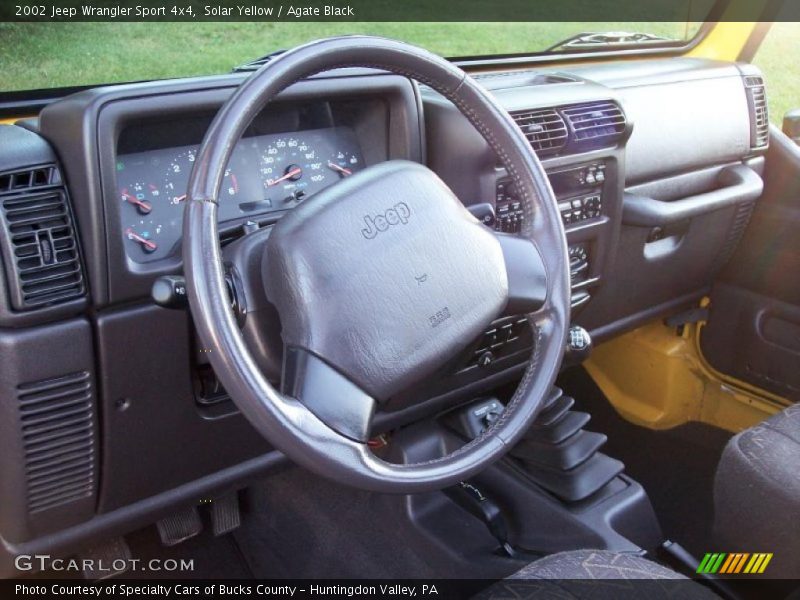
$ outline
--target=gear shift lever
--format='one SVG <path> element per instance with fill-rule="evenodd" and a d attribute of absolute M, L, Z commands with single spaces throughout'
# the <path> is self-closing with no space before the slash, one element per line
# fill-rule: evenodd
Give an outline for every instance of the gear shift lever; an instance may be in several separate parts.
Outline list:
<path fill-rule="evenodd" d="M 569 328 L 564 358 L 564 362 L 565 366 L 571 366 L 579 364 L 586 360 L 591 353 L 593 346 L 592 340 L 587 330 L 580 326 L 574 325 Z"/>

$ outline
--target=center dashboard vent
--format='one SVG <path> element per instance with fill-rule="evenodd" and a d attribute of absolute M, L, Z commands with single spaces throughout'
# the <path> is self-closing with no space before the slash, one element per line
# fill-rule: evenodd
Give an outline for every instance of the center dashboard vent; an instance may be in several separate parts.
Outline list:
<path fill-rule="evenodd" d="M 511 116 L 521 129 L 532 147 L 540 156 L 589 150 L 614 145 L 624 137 L 627 127 L 627 120 L 621 107 L 613 101 L 594 102 L 543 109 L 512 111 Z"/>
<path fill-rule="evenodd" d="M 67 195 L 56 166 L 49 165 L 35 168 L 0 174 L 0 213 L 3 230 L 3 249 L 12 306 L 17 310 L 28 310 L 62 302 L 85 295 L 85 286 L 75 228 Z"/>
<path fill-rule="evenodd" d="M 767 147 L 769 142 L 769 119 L 765 86 L 763 78 L 759 76 L 744 76 L 744 82 L 746 90 L 751 123 L 750 144 L 751 148 L 758 149 Z"/>
<path fill-rule="evenodd" d="M 512 117 L 524 133 L 533 149 L 540 154 L 556 154 L 567 145 L 568 137 L 567 128 L 563 118 L 553 109 L 517 111 L 511 113 Z"/>
<path fill-rule="evenodd" d="M 604 101 L 563 107 L 561 111 L 570 129 L 576 143 L 589 146 L 601 146 L 613 143 L 620 139 L 626 130 L 626 119 L 622 110 L 615 102 Z"/>

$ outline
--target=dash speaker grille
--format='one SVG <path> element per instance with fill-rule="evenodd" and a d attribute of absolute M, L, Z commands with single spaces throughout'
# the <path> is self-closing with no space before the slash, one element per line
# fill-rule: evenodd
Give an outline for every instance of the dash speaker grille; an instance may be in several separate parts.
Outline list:
<path fill-rule="evenodd" d="M 95 460 L 94 409 L 92 382 L 90 373 L 83 371 L 56 378 L 22 384 L 17 387 L 17 394 L 24 450 L 28 505 L 29 511 L 34 513 L 54 508 L 93 494 L 96 486 Z"/>

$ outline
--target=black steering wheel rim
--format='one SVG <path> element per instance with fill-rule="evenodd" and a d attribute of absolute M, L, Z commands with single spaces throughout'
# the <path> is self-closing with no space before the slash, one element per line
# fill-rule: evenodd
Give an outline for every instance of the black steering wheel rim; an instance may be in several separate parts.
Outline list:
<path fill-rule="evenodd" d="M 267 63 L 239 87 L 218 113 L 204 139 L 191 174 L 184 220 L 183 252 L 190 306 L 201 343 L 210 350 L 209 361 L 237 406 L 263 436 L 296 463 L 344 483 L 373 491 L 407 493 L 438 489 L 470 477 L 504 455 L 516 443 L 532 423 L 559 370 L 569 319 L 570 295 L 566 240 L 555 200 L 544 170 L 517 125 L 487 92 L 457 67 L 425 50 L 397 41 L 365 36 L 326 39 L 301 46 Z M 518 191 L 525 216 L 521 236 L 535 242 L 546 274 L 546 296 L 541 307 L 527 315 L 534 334 L 534 350 L 519 387 L 499 420 L 482 434 L 453 453 L 425 463 L 399 465 L 386 462 L 375 456 L 366 444 L 343 436 L 330 428 L 298 400 L 276 391 L 261 373 L 242 336 L 229 303 L 217 228 L 217 201 L 225 170 L 235 145 L 253 118 L 281 91 L 296 82 L 320 72 L 343 67 L 367 67 L 397 73 L 427 84 L 455 104 L 497 153 Z"/>

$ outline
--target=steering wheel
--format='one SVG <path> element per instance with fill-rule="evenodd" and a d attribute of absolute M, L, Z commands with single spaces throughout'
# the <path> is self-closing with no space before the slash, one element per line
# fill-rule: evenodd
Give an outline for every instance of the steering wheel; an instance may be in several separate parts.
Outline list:
<path fill-rule="evenodd" d="M 542 166 L 519 128 L 493 98 L 462 70 L 428 51 L 398 41 L 366 36 L 349 36 L 316 41 L 293 49 L 267 63 L 241 85 L 220 110 L 206 134 L 191 174 L 184 220 L 183 250 L 190 307 L 201 343 L 210 350 L 209 361 L 239 410 L 270 443 L 299 465 L 342 483 L 373 491 L 407 493 L 438 489 L 467 479 L 504 455 L 528 429 L 552 386 L 561 363 L 569 319 L 570 297 L 567 245 L 555 198 Z M 232 150 L 253 118 L 286 87 L 316 73 L 342 67 L 370 67 L 396 73 L 426 84 L 454 103 L 498 155 L 514 184 L 525 214 L 520 235 L 496 233 L 477 221 L 434 172 L 419 164 L 397 160 L 371 166 L 320 192 L 288 213 L 272 228 L 263 250 L 261 273 L 264 289 L 279 314 L 284 355 L 280 391 L 269 384 L 243 337 L 231 307 L 219 241 L 217 219 L 219 192 Z M 393 464 L 378 458 L 367 446 L 374 412 L 386 399 L 433 374 L 502 315 L 527 315 L 535 343 L 522 381 L 499 419 L 483 433 L 454 452 L 420 464 Z"/>

